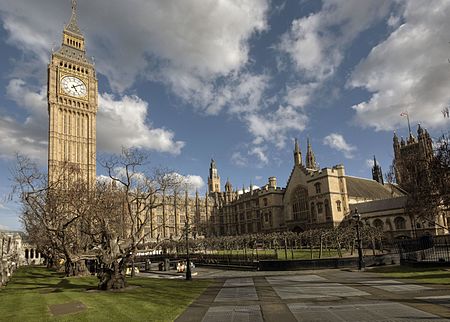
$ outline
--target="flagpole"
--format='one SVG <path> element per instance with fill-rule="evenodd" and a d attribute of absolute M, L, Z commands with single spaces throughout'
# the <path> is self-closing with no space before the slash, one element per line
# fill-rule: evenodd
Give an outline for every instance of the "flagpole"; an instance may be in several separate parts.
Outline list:
<path fill-rule="evenodd" d="M 402 116 L 406 116 L 407 118 L 409 133 L 410 138 L 412 134 L 411 129 L 409 117 L 409 113 L 407 112 L 403 112 L 399 115 Z"/>
<path fill-rule="evenodd" d="M 409 113 L 406 113 L 408 125 L 409 133 L 411 137 L 411 132 L 412 134 L 411 130 L 409 117 Z"/>

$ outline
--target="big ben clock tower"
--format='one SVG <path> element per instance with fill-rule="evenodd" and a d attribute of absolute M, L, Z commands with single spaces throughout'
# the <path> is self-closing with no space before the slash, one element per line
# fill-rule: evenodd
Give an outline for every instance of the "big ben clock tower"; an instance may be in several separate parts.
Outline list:
<path fill-rule="evenodd" d="M 68 179 L 63 177 L 63 169 L 67 169 L 67 165 L 77 169 L 75 179 L 84 181 L 89 185 L 95 184 L 96 175 L 96 116 L 98 105 L 98 95 L 97 80 L 93 63 L 86 55 L 85 40 L 77 24 L 77 7 L 76 0 L 72 0 L 72 13 L 70 21 L 63 30 L 63 40 L 60 49 L 52 53 L 51 61 L 48 67 L 48 101 L 49 123 L 48 167 L 49 183 L 53 183 L 61 178 Z"/>

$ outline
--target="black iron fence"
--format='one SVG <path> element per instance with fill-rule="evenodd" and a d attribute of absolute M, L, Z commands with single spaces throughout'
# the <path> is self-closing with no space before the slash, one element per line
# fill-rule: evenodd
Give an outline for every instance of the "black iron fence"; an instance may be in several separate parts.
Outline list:
<path fill-rule="evenodd" d="M 448 263 L 450 266 L 450 235 L 443 235 L 441 236 L 424 236 L 417 239 L 397 241 L 395 244 L 395 248 L 399 255 L 401 263 L 444 263 L 442 264 Z"/>

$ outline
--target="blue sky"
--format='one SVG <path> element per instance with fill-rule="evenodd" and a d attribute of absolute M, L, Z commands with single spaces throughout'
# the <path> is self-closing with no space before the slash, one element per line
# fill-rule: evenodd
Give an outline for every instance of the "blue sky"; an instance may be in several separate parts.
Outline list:
<path fill-rule="evenodd" d="M 78 0 L 78 22 L 86 38 L 88 55 L 94 56 L 99 79 L 99 111 L 97 119 L 97 148 L 99 155 L 119 152 L 122 147 L 139 147 L 150 152 L 152 165 L 168 167 L 188 177 L 193 186 L 205 193 L 210 157 L 216 159 L 223 186 L 228 177 L 235 187 L 266 184 L 268 176 L 277 176 L 280 187 L 285 185 L 293 164 L 293 138 L 298 138 L 304 155 L 308 135 L 321 168 L 344 163 L 347 174 L 370 178 L 370 161 L 375 153 L 385 172 L 392 160 L 392 132 L 407 135 L 406 120 L 399 114 L 408 110 L 412 124 L 422 123 L 434 137 L 449 129 L 449 122 L 440 111 L 450 103 L 450 44 L 450 1 L 317 0 L 303 1 L 248 0 L 244 1 L 188 0 L 158 1 Z M 47 146 L 46 68 L 53 48 L 59 47 L 64 24 L 70 19 L 71 5 L 70 0 L 0 1 L 0 228 L 19 229 L 18 205 L 6 199 L 10 191 L 10 172 L 16 151 L 28 155 L 45 167 Z"/>

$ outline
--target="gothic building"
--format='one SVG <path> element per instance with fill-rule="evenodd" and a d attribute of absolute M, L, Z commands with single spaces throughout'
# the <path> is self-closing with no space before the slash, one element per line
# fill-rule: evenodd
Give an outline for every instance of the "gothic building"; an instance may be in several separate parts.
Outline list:
<path fill-rule="evenodd" d="M 420 172 L 426 170 L 429 160 L 433 157 L 432 142 L 429 133 L 418 125 L 417 138 L 410 133 L 406 141 L 395 134 L 393 138 L 395 175 L 398 185 L 384 183 L 381 168 L 374 157 L 372 180 L 347 175 L 343 164 L 325 168 L 319 168 L 309 138 L 306 143 L 306 154 L 304 160 L 298 141 L 294 140 L 293 165 L 285 187 L 278 187 L 276 177 L 269 177 L 267 184 L 260 188 L 243 188 L 240 194 L 227 179 L 223 192 L 218 169 L 215 160 L 211 160 L 208 179 L 208 191 L 204 197 L 190 196 L 185 192 L 158 196 L 161 206 L 152 210 L 151 219 L 146 231 L 149 240 L 158 240 L 182 237 L 185 223 L 189 221 L 194 235 L 230 235 L 284 231 L 302 231 L 313 228 L 335 227 L 348 218 L 358 208 L 366 224 L 379 226 L 391 233 L 392 237 L 408 237 L 413 229 L 434 229 L 430 227 L 418 227 L 413 214 L 405 214 L 406 191 L 420 183 Z M 96 115 L 98 107 L 98 89 L 96 73 L 93 62 L 87 57 L 84 37 L 77 23 L 76 1 L 72 0 L 72 13 L 69 23 L 64 27 L 61 47 L 52 54 L 48 69 L 48 102 L 49 124 L 48 170 L 50 184 L 63 176 L 67 165 L 78 169 L 75 179 L 80 179 L 92 186 L 96 180 Z M 439 223 L 446 227 L 449 221 L 442 218 Z"/>
<path fill-rule="evenodd" d="M 95 183 L 96 177 L 96 116 L 98 105 L 98 98 L 97 79 L 94 66 L 86 54 L 85 39 L 78 26 L 77 21 L 76 1 L 72 0 L 72 13 L 69 23 L 64 27 L 61 47 L 56 51 L 52 53 L 51 60 L 48 67 L 48 104 L 49 126 L 48 168 L 49 182 L 51 183 L 61 179 L 66 181 L 67 178 L 61 177 L 69 166 L 76 168 L 76 177 L 71 179 L 81 179 L 91 185 Z"/>
<path fill-rule="evenodd" d="M 266 185 L 257 189 L 251 188 L 241 193 L 233 189 L 232 184 L 227 180 L 224 193 L 216 188 L 208 190 L 213 203 L 209 225 L 211 234 L 216 235 L 235 235 L 239 234 L 281 231 L 302 231 L 314 228 L 331 227 L 337 226 L 350 215 L 350 206 L 355 204 L 386 199 L 403 195 L 400 191 L 375 180 L 347 176 L 343 165 L 320 169 L 317 165 L 312 147 L 308 139 L 306 158 L 304 163 L 298 141 L 295 139 L 293 155 L 294 164 L 285 188 L 278 187 L 276 177 L 270 177 Z M 211 161 L 209 182 L 214 182 L 219 177 L 215 161 Z M 374 172 L 381 177 L 381 169 L 378 165 Z"/>
<path fill-rule="evenodd" d="M 394 159 L 394 165 L 396 181 L 401 188 L 409 192 L 420 184 L 421 172 L 427 171 L 429 164 L 433 157 L 432 140 L 427 130 L 422 128 L 419 123 L 417 133 L 417 139 L 410 130 L 407 141 L 405 141 L 402 136 L 400 140 L 395 132 L 393 139 Z"/>
<path fill-rule="evenodd" d="M 374 180 L 382 184 L 384 184 L 384 181 L 381 166 L 377 164 L 376 158 L 374 155 L 374 163 L 372 169 L 372 176 L 373 180 Z"/>

